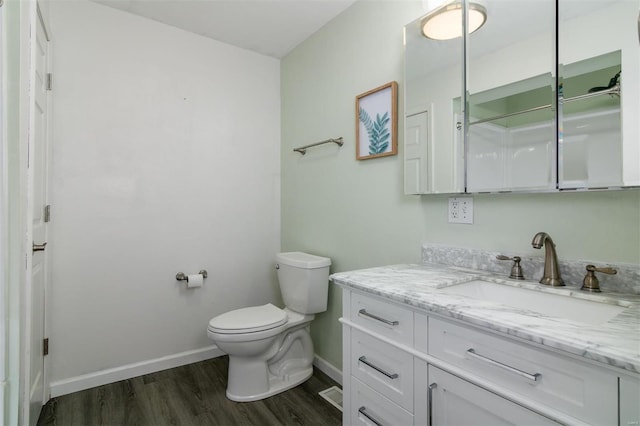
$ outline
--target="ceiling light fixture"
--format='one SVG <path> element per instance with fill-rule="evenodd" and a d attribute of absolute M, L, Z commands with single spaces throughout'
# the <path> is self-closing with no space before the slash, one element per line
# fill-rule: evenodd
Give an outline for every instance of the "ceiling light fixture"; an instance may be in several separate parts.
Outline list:
<path fill-rule="evenodd" d="M 428 14 L 421 22 L 423 35 L 428 38 L 438 40 L 448 40 L 462 36 L 462 4 L 459 2 L 454 2 L 441 7 Z M 468 3 L 468 29 L 469 35 L 477 30 L 485 23 L 487 15 L 486 8 L 476 3 Z"/>

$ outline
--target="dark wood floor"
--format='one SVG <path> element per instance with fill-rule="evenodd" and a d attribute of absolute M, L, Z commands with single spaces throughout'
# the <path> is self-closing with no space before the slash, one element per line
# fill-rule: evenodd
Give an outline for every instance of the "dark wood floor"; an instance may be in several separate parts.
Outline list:
<path fill-rule="evenodd" d="M 66 426 L 71 425 L 85 426 L 104 425 L 225 425 L 341 425 L 341 412 L 319 396 L 318 392 L 336 384 L 327 376 L 315 368 L 313 376 L 305 383 L 288 391 L 260 401 L 245 403 L 238 403 L 228 400 L 225 395 L 227 378 L 228 356 L 209 360 L 110 384 L 54 398 L 44 406 L 37 426 L 52 425 Z"/>

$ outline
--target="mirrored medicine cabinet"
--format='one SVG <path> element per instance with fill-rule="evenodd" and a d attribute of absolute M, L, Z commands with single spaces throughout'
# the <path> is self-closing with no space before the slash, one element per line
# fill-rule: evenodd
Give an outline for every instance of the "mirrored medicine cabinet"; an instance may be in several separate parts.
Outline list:
<path fill-rule="evenodd" d="M 465 36 L 443 40 L 428 38 L 423 33 L 423 24 L 432 11 L 405 26 L 405 116 L 404 189 L 407 194 L 506 192 L 552 192 L 564 190 L 612 189 L 640 186 L 640 63 L 639 22 L 640 0 L 473 0 L 463 0 L 460 24 L 464 24 L 464 17 L 478 2 L 486 13 L 486 21 L 479 29 Z"/>

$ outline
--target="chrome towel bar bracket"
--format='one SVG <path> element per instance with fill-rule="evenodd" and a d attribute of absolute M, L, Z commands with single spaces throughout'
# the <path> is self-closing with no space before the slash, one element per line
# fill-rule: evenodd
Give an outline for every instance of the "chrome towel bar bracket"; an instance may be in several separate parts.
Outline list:
<path fill-rule="evenodd" d="M 338 146 L 342 146 L 344 144 L 343 140 L 343 136 L 338 138 L 331 138 L 326 140 L 311 144 L 301 147 L 292 149 L 294 152 L 298 152 L 305 156 L 306 153 L 306 149 L 312 147 L 318 146 L 324 144 L 330 143 L 334 143 L 338 145 Z"/>

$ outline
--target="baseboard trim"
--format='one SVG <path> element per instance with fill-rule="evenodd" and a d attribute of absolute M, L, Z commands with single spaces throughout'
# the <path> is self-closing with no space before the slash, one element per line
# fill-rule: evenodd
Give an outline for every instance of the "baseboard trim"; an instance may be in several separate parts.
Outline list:
<path fill-rule="evenodd" d="M 217 346 L 212 345 L 207 347 L 131 364 L 52 382 L 50 386 L 50 397 L 56 397 L 131 378 L 209 359 L 218 357 L 225 354 Z M 342 386 L 342 371 L 321 357 L 314 355 L 313 365 Z"/>
<path fill-rule="evenodd" d="M 342 371 L 340 370 L 332 364 L 317 355 L 314 355 L 313 365 L 332 379 L 338 383 L 342 386 Z"/>
<path fill-rule="evenodd" d="M 51 397 L 56 397 L 91 388 L 151 373 L 213 358 L 220 356 L 224 354 L 215 344 L 207 347 L 153 359 L 109 369 L 99 371 L 62 380 L 51 382 L 50 387 L 50 393 Z"/>

